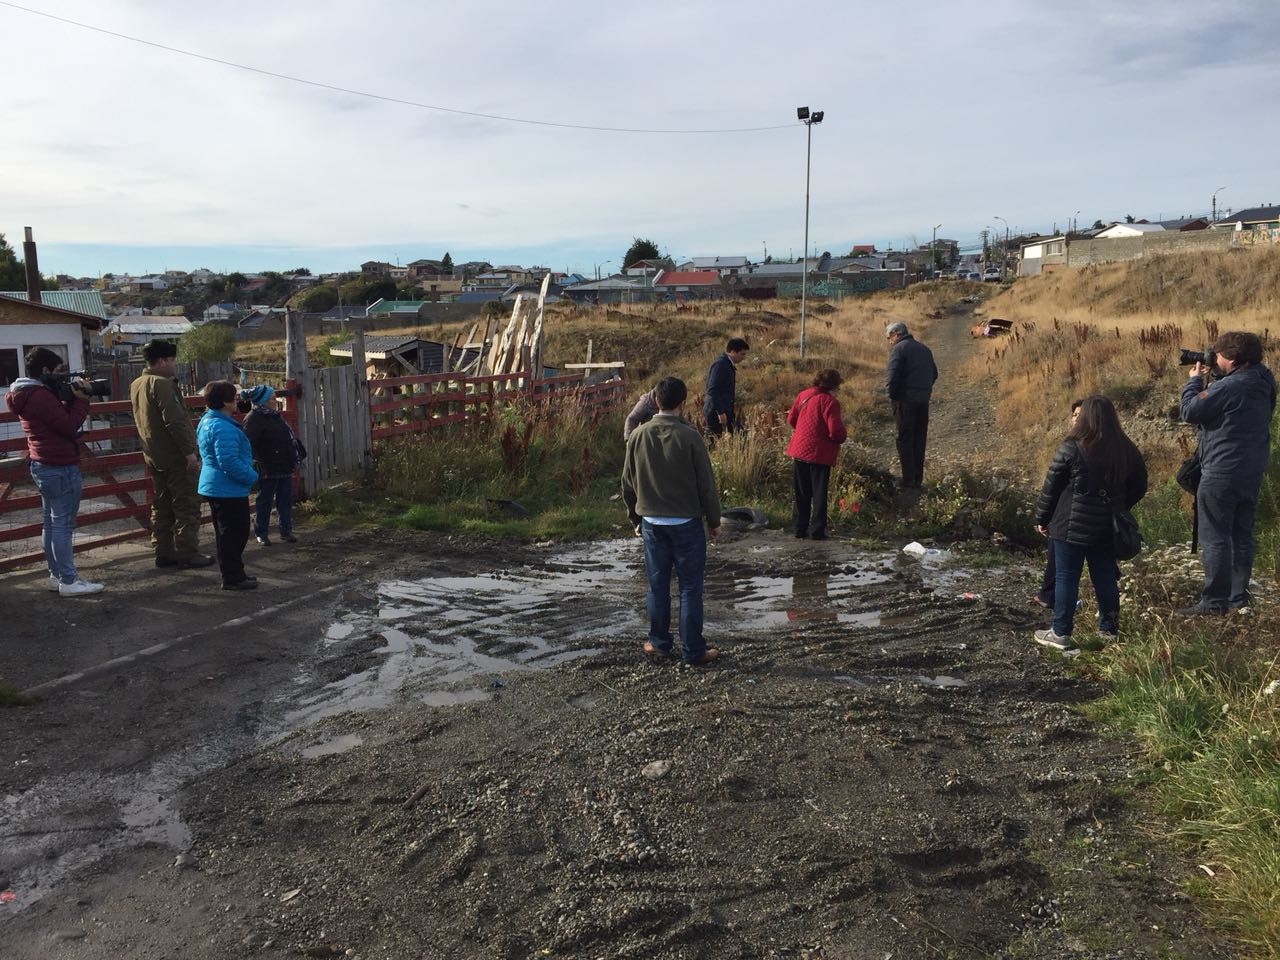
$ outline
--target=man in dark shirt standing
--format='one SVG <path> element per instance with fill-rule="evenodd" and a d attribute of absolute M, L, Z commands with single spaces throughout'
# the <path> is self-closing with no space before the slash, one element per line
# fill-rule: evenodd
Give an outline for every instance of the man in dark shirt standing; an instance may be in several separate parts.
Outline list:
<path fill-rule="evenodd" d="M 905 323 L 895 322 L 886 327 L 886 335 L 891 345 L 886 374 L 886 389 L 897 428 L 896 444 L 902 472 L 900 486 L 906 490 L 922 486 L 931 392 L 938 375 L 931 350 L 912 337 Z"/>
<path fill-rule="evenodd" d="M 737 426 L 734 416 L 734 404 L 736 392 L 736 366 L 741 363 L 750 349 L 747 341 L 742 338 L 732 338 L 727 343 L 725 352 L 714 360 L 710 366 L 707 374 L 704 406 L 704 415 L 709 432 L 714 437 L 726 432 L 732 434 Z"/>
<path fill-rule="evenodd" d="M 1199 451 L 1203 472 L 1196 492 L 1197 530 L 1203 553 L 1204 583 L 1200 602 L 1178 612 L 1190 616 L 1219 615 L 1248 605 L 1254 549 L 1253 527 L 1260 486 L 1269 461 L 1270 425 L 1277 398 L 1277 384 L 1271 372 L 1263 364 L 1262 342 L 1256 334 L 1226 331 L 1212 345 L 1219 378 L 1206 388 L 1204 378 L 1212 369 L 1196 362 L 1181 393 L 1181 419 L 1199 427 Z"/>
<path fill-rule="evenodd" d="M 680 593 L 679 628 L 684 662 L 701 666 L 717 658 L 718 649 L 706 646 L 703 634 L 703 598 L 707 537 L 718 537 L 720 524 L 720 501 L 706 445 L 697 430 L 680 416 L 688 392 L 685 383 L 675 377 L 661 379 L 655 390 L 659 413 L 635 429 L 627 440 L 621 484 L 624 501 L 637 536 L 644 538 L 649 634 L 643 650 L 651 657 L 666 657 L 672 650 L 670 587 L 672 569 L 676 571 Z"/>

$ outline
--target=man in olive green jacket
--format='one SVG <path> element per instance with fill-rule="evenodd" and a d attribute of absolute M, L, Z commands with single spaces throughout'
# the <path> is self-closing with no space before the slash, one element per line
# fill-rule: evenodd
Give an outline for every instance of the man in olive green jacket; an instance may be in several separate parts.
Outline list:
<path fill-rule="evenodd" d="M 213 558 L 198 552 L 200 503 L 196 484 L 198 464 L 195 436 L 190 414 L 183 402 L 174 379 L 177 347 L 170 342 L 154 340 L 144 345 L 142 353 L 149 367 L 130 385 L 131 403 L 147 469 L 153 483 L 153 495 L 151 515 L 152 537 L 156 567 L 203 567 L 213 563 Z"/>
<path fill-rule="evenodd" d="M 678 576 L 680 594 L 679 628 L 684 662 L 694 665 L 707 664 L 718 657 L 718 649 L 706 646 L 703 634 L 703 596 L 707 537 L 718 537 L 721 507 L 706 445 L 697 430 L 680 416 L 688 391 L 681 379 L 669 377 L 660 381 L 655 390 L 659 413 L 633 431 L 627 441 L 622 478 L 623 498 L 637 536 L 643 537 L 648 590 L 649 636 L 642 649 L 651 657 L 665 657 L 672 651 L 670 581 L 673 567 Z"/>

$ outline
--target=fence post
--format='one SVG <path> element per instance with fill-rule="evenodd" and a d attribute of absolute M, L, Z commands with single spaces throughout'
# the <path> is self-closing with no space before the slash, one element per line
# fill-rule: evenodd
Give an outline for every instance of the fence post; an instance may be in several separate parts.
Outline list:
<path fill-rule="evenodd" d="M 370 410 L 370 399 L 367 375 L 367 366 L 363 325 L 356 322 L 353 329 L 352 354 L 352 362 L 354 370 L 354 404 L 356 409 L 353 421 L 358 436 L 351 439 L 352 446 L 356 453 L 356 464 L 360 470 L 367 470 L 371 462 L 372 450 L 372 416 Z"/>
<path fill-rule="evenodd" d="M 300 465 L 299 498 L 306 499 L 315 492 L 317 464 L 323 456 L 318 439 L 313 432 L 314 418 L 311 413 L 316 398 L 312 394 L 313 379 L 308 364 L 305 331 L 300 315 L 296 310 L 289 308 L 286 313 L 286 379 L 296 381 L 298 394 L 295 399 L 297 414 L 297 435 L 311 455 Z"/>

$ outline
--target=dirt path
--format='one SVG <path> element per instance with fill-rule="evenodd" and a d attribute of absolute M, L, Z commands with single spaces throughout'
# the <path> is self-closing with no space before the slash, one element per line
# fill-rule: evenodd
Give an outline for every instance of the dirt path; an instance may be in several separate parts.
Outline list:
<path fill-rule="evenodd" d="M 1202 929 L 1179 887 L 1195 867 L 1168 855 L 1127 801 L 1139 789 L 1124 745 L 1099 737 L 1074 708 L 1097 694 L 1029 644 L 1024 572 L 965 571 L 938 554 L 920 562 L 831 542 L 817 546 L 769 531 L 732 537 L 713 548 L 708 577 L 708 635 L 726 650 L 721 666 L 701 671 L 637 657 L 643 626 L 643 579 L 636 540 L 541 548 L 426 537 L 308 535 L 307 548 L 264 577 L 277 592 L 315 598 L 242 626 L 194 634 L 252 609 L 247 598 L 196 591 L 159 597 L 141 556 L 122 554 L 110 570 L 139 582 L 84 608 L 46 597 L 36 576 L 0 578 L 0 595 L 22 641 L 5 640 L 6 659 L 43 642 L 60 648 L 54 664 L 29 656 L 28 684 L 151 645 L 158 633 L 191 639 L 145 659 L 58 689 L 36 707 L 7 711 L 0 808 L 0 878 L 17 896 L 0 910 L 6 958 L 428 957 L 847 958 L 1024 956 L 1042 958 L 1231 957 L 1231 950 Z"/>
<path fill-rule="evenodd" d="M 940 374 L 931 400 L 928 446 L 926 457 L 926 481 L 938 481 L 950 468 L 999 463 L 1006 459 L 996 422 L 994 402 L 987 399 L 993 394 L 984 377 L 974 374 L 972 360 L 984 349 L 984 343 L 970 335 L 978 303 L 957 302 L 942 316 L 923 321 L 918 338 L 932 350 Z M 886 401 L 880 405 L 877 421 L 868 429 L 857 432 L 854 441 L 866 455 L 897 474 L 897 465 L 892 422 Z"/>

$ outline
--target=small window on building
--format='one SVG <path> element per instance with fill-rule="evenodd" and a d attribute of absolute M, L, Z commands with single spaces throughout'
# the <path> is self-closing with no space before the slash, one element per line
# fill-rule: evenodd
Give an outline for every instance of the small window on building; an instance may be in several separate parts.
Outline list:
<path fill-rule="evenodd" d="M 19 355 L 18 348 L 0 347 L 0 388 L 8 388 L 19 376 Z"/>

